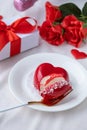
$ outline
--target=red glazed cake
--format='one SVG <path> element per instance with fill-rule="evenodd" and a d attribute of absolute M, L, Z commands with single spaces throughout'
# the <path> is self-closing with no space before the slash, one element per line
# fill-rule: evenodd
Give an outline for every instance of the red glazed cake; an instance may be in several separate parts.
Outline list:
<path fill-rule="evenodd" d="M 39 90 L 40 94 L 43 98 L 42 103 L 43 103 L 49 106 L 53 105 L 57 103 L 61 100 L 72 91 L 72 87 L 69 83 L 69 78 L 68 74 L 66 70 L 60 67 L 55 67 L 51 64 L 49 63 L 43 63 L 39 65 L 36 70 L 34 76 L 34 86 L 37 87 L 35 88 Z"/>

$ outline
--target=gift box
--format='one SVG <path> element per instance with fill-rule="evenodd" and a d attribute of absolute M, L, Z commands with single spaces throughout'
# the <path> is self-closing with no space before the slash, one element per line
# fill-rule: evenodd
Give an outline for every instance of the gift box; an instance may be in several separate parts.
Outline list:
<path fill-rule="evenodd" d="M 25 17 L 21 18 L 18 16 L 13 18 L 12 18 L 9 20 L 0 20 L 0 61 L 9 57 L 11 57 L 22 52 L 35 47 L 39 45 L 39 34 L 37 28 L 37 21 L 34 19 L 29 17 Z"/>

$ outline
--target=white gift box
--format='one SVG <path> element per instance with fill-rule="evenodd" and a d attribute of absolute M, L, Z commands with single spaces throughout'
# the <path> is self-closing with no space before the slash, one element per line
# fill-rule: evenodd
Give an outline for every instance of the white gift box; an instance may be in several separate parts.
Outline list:
<path fill-rule="evenodd" d="M 20 52 L 26 51 L 27 50 L 38 46 L 39 44 L 39 33 L 37 29 L 36 28 L 33 32 L 25 34 L 21 34 L 17 33 L 16 35 L 21 38 L 21 45 Z M 9 44 L 8 42 L 0 52 L 0 61 L 9 57 L 10 57 L 10 48 L 11 44 L 9 41 Z M 21 17 L 17 16 L 15 19 L 15 17 L 10 19 L 11 20 L 2 20 L 8 25 L 9 25 L 13 23 L 15 21 Z"/>

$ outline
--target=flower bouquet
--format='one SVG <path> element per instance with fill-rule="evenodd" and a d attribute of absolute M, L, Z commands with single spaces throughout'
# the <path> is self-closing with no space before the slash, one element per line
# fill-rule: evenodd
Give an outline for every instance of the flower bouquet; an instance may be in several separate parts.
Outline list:
<path fill-rule="evenodd" d="M 59 6 L 52 5 L 50 2 L 46 2 L 45 6 L 46 10 L 46 20 L 41 24 L 43 25 L 39 26 L 39 32 L 42 38 L 48 42 L 49 43 L 53 45 L 57 45 L 56 46 L 63 44 L 65 40 L 68 44 L 74 45 L 72 46 L 76 47 L 80 47 L 80 44 L 81 46 L 83 40 L 86 38 L 87 32 L 87 3 L 85 3 L 83 8 L 82 9 L 82 10 L 76 5 L 73 3 L 66 3 Z"/>

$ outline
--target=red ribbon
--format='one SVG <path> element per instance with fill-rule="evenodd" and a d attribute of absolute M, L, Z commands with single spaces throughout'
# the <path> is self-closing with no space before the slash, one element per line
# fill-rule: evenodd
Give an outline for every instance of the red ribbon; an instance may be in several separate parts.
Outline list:
<path fill-rule="evenodd" d="M 18 37 L 16 33 L 18 33 L 25 34 L 30 33 L 34 30 L 35 30 L 37 23 L 37 22 L 34 18 L 33 21 L 34 19 L 35 25 L 31 25 L 27 20 L 28 18 L 32 19 L 33 18 L 28 17 L 25 17 L 21 18 L 17 20 L 10 25 L 5 25 L 7 24 L 2 21 L 0 21 L 0 51 L 3 49 L 6 44 L 8 44 L 9 41 L 11 43 L 10 50 L 10 56 L 12 56 L 16 54 L 20 53 L 21 45 L 21 38 L 19 36 Z"/>

